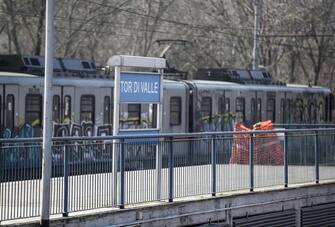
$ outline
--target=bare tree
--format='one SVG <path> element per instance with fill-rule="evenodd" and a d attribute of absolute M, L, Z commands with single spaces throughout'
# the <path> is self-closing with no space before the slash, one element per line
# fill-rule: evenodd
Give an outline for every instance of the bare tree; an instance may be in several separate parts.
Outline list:
<path fill-rule="evenodd" d="M 143 0 L 135 3 L 133 7 L 137 9 L 136 11 L 140 12 L 129 22 L 134 25 L 134 31 L 137 31 L 132 35 L 134 35 L 132 49 L 131 53 L 145 56 L 149 55 L 155 41 L 158 37 L 166 31 L 164 27 L 165 23 L 164 18 L 170 7 L 174 4 L 175 0 L 157 0 Z"/>
<path fill-rule="evenodd" d="M 21 52 L 21 46 L 18 37 L 17 30 L 18 24 L 17 19 L 18 21 L 17 16 L 15 12 L 15 10 L 17 7 L 16 1 L 14 0 L 4 0 L 4 4 L 2 8 L 4 9 L 4 11 L 8 13 L 8 25 L 7 23 L 8 29 L 8 40 L 10 52 L 11 54 L 11 49 L 12 43 L 13 43 L 16 53 L 20 54 Z"/>
<path fill-rule="evenodd" d="M 301 11 L 297 15 L 300 23 L 295 26 L 301 28 L 301 35 L 297 35 L 294 40 L 294 44 L 298 52 L 296 55 L 300 66 L 303 73 L 311 84 L 318 85 L 320 81 L 320 77 L 324 70 L 327 60 L 333 51 L 332 49 L 334 36 L 332 34 L 333 28 L 330 27 L 332 23 L 329 23 L 334 17 L 335 6 L 334 1 L 327 1 L 327 0 L 320 3 L 315 3 L 313 4 L 301 2 L 296 6 Z"/>
<path fill-rule="evenodd" d="M 199 67 L 213 67 L 250 68 L 253 39 L 254 4 L 252 0 L 212 0 L 206 1 L 198 0 L 186 1 L 164 0 L 60 0 L 55 2 L 55 55 L 65 57 L 94 58 L 103 65 L 112 54 L 128 54 L 149 56 L 158 56 L 163 47 L 155 44 L 155 39 L 173 39 L 188 40 L 188 45 L 175 45 L 168 50 L 167 57 L 171 66 L 192 73 Z M 269 1 L 263 0 L 260 42 L 260 64 L 272 73 L 276 78 L 290 82 L 309 82 L 313 84 L 331 84 L 334 77 L 334 58 L 335 4 L 333 0 L 313 1 L 285 1 L 277 0 Z M 36 54 L 43 54 L 44 43 L 45 9 L 45 0 L 0 0 L 1 13 L 0 31 L 1 53 Z"/>

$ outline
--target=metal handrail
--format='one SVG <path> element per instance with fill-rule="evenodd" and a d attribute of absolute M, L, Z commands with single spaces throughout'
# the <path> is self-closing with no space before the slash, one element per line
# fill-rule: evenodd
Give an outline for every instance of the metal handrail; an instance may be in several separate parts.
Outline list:
<path fill-rule="evenodd" d="M 283 133 L 306 132 L 324 132 L 335 131 L 335 127 L 333 128 L 315 128 L 293 129 L 284 129 L 262 130 L 238 131 L 224 131 L 204 132 L 182 133 L 171 133 L 149 134 L 128 135 L 106 136 L 95 136 L 61 137 L 53 137 L 52 140 L 53 142 L 66 141 L 81 141 L 104 140 L 136 139 L 141 138 L 169 138 L 173 137 L 174 138 L 194 138 L 205 136 L 228 136 L 239 135 L 252 134 Z M 42 137 L 37 137 L 35 138 L 12 138 L 0 139 L 0 143 L 17 142 L 31 142 L 33 143 L 38 142 L 42 142 Z"/>
<path fill-rule="evenodd" d="M 177 198 L 196 195 L 209 194 L 215 196 L 219 193 L 226 191 L 245 189 L 253 190 L 262 187 L 281 185 L 288 187 L 293 184 L 313 181 L 318 184 L 320 180 L 334 179 L 335 157 L 334 149 L 335 145 L 335 127 L 325 128 L 255 130 L 239 132 L 230 131 L 222 132 L 172 133 L 153 134 L 83 137 L 54 137 L 52 153 L 52 176 L 54 195 L 50 208 L 54 214 L 62 213 L 65 217 L 71 212 L 87 209 L 102 208 L 107 206 L 125 208 L 129 205 L 145 202 L 166 200 L 172 202 Z M 15 138 L 13 139 L 0 139 L 1 146 L 0 173 L 1 189 L 10 194 L 7 200 L 0 199 L 0 203 L 7 204 L 6 209 L 0 209 L 0 221 L 39 215 L 36 208 L 39 204 L 38 196 L 28 196 L 30 200 L 26 200 L 27 194 L 17 195 L 9 193 L 14 190 L 12 186 L 18 187 L 22 192 L 29 187 L 33 194 L 39 195 L 40 170 L 42 165 L 41 159 L 42 153 L 41 138 Z M 29 208 L 28 203 L 31 199 L 34 203 L 33 208 Z M 302 179 L 293 179 L 296 174 L 300 174 Z M 24 206 L 18 206 L 16 201 L 23 201 Z M 86 200 L 82 200 L 83 196 L 88 196 Z M 12 213 L 12 206 L 17 212 Z M 24 184 L 16 183 L 25 180 Z M 180 185 L 188 190 L 180 189 Z M 165 183 L 161 180 L 164 175 Z M 283 173 L 278 175 L 278 170 Z M 293 167 L 289 172 L 289 166 Z"/>
<path fill-rule="evenodd" d="M 302 127 L 307 128 L 305 127 L 312 128 L 328 128 L 332 127 L 335 128 L 335 124 L 327 124 L 329 123 L 319 124 L 290 124 L 277 123 L 273 124 L 273 127 L 282 127 L 286 128 L 287 127 Z"/>

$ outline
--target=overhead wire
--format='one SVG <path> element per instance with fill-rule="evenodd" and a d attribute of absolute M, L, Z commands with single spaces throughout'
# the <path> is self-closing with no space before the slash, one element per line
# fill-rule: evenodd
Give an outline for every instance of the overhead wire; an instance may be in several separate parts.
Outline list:
<path fill-rule="evenodd" d="M 252 35 L 248 36 L 234 33 L 229 33 L 226 31 L 218 31 L 217 29 L 209 28 L 210 27 L 195 26 L 187 23 L 170 20 L 168 19 L 160 18 L 160 20 L 177 25 L 180 25 L 195 28 L 202 31 L 208 31 L 225 35 L 222 37 L 211 37 L 200 35 L 196 35 L 192 34 L 192 37 L 211 40 L 216 40 L 220 42 L 224 41 L 236 41 L 236 38 L 240 38 L 252 40 L 253 39 Z M 139 31 L 178 35 L 183 37 L 183 34 L 171 32 L 172 31 L 163 31 L 156 29 L 144 29 L 137 27 L 131 26 L 135 24 L 125 23 L 113 23 L 109 21 L 103 21 L 102 24 L 106 24 L 110 26 L 133 31 L 135 29 Z M 310 37 L 334 37 L 334 34 L 263 34 L 258 37 L 261 41 L 265 38 L 282 38 L 303 37 L 301 38 Z M 59 30 L 77 30 L 83 32 L 90 33 L 94 32 L 100 34 L 108 34 L 112 35 L 132 37 L 132 34 L 126 34 L 118 32 L 99 31 L 91 29 L 72 29 L 62 26 L 56 25 L 55 28 Z M 105 6 L 114 8 L 132 14 L 145 17 L 153 17 L 153 16 L 132 11 L 115 6 L 108 5 L 89 0 L 85 0 L 85 2 L 89 2 L 93 4 L 97 4 L 101 6 Z M 66 20 L 70 19 L 76 21 L 80 21 L 84 22 L 87 20 L 80 18 L 73 18 L 58 16 L 53 16 L 57 20 Z M 40 15 L 28 13 L 20 12 L 14 12 L 18 15 L 32 17 L 40 17 Z M 4 11 L 0 11 L 0 13 L 9 14 L 9 12 Z M 287 44 L 283 44 L 277 43 L 277 45 L 287 46 Z M 297 45 L 292 44 L 291 47 L 297 48 Z M 226 36 L 231 36 L 232 38 L 228 40 Z M 306 47 L 299 47 L 302 48 L 308 48 Z M 236 29 L 241 29 L 239 28 L 233 28 Z M 92 21 L 88 23 L 93 23 Z M 170 28 L 169 26 L 165 28 Z M 269 42 L 272 44 L 274 42 Z"/>
<path fill-rule="evenodd" d="M 258 36 L 260 39 L 265 38 L 273 38 L 294 37 L 299 38 L 318 37 L 335 37 L 335 34 L 263 34 Z M 163 31 L 156 29 L 145 29 L 132 26 L 135 24 L 125 23 L 114 23 L 110 21 L 101 21 L 103 22 L 99 22 L 99 23 L 119 28 L 124 28 L 129 27 L 129 29 L 135 29 L 139 31 L 149 32 L 153 32 L 171 34 L 171 31 Z M 197 30 L 203 30 L 211 32 L 220 33 L 224 35 L 232 36 L 236 36 L 237 34 L 235 33 L 230 33 L 226 31 L 222 31 L 208 27 L 205 28 L 197 27 Z M 81 18 L 71 17 L 71 18 L 60 16 L 55 16 L 53 17 L 57 20 L 66 20 L 70 19 L 74 21 L 80 21 L 85 22 L 86 20 Z M 17 15 L 31 17 L 40 17 L 40 15 L 26 13 L 20 12 L 16 12 Z M 253 39 L 252 35 L 243 35 L 239 34 L 237 35 L 241 38 Z M 4 14 L 8 14 L 10 13 L 2 10 L 0 13 Z M 75 29 L 76 28 L 72 29 L 69 28 L 68 30 L 77 30 Z M 61 30 L 66 30 L 63 26 Z M 86 32 L 90 32 L 89 30 L 85 29 Z M 93 30 L 91 32 L 95 32 L 97 31 Z M 170 26 L 166 28 L 170 29 Z M 182 35 L 178 33 L 177 33 L 177 35 Z M 92 22 L 87 22 L 90 23 L 94 23 Z M 100 32 L 98 33 L 102 33 L 104 32 Z"/>

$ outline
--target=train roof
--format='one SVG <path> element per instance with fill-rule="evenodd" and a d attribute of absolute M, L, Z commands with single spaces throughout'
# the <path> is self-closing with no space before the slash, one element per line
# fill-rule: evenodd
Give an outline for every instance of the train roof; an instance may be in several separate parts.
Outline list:
<path fill-rule="evenodd" d="M 30 85 L 43 86 L 44 82 L 44 77 L 39 76 L 30 74 L 20 73 L 4 72 L 0 72 L 0 83 L 24 85 Z M 56 85 L 68 85 L 81 87 L 94 86 L 101 87 L 108 86 L 107 82 L 109 81 L 111 82 L 110 86 L 113 86 L 114 83 L 113 80 L 104 78 L 97 78 L 93 79 L 89 78 L 82 78 L 70 77 L 66 78 L 62 77 L 53 77 L 53 84 Z M 94 81 L 94 83 L 91 82 Z"/>
<path fill-rule="evenodd" d="M 102 77 L 104 78 L 89 78 L 67 77 L 61 77 L 53 76 L 53 84 L 57 86 L 63 86 L 70 85 L 68 86 L 87 87 L 114 87 L 114 80 L 110 78 Z M 7 84 L 29 85 L 44 86 L 44 77 L 39 76 L 30 74 L 22 73 L 4 72 L 0 72 L 0 84 L 6 83 Z M 164 79 L 164 87 L 179 89 L 185 88 L 185 84 L 174 80 L 168 80 Z"/>
<path fill-rule="evenodd" d="M 191 82 L 197 87 L 203 89 L 216 89 L 237 90 L 252 90 L 273 91 L 298 92 L 312 92 L 329 93 L 332 91 L 328 88 L 319 86 L 312 86 L 296 84 L 286 84 L 286 86 L 278 85 L 273 85 L 251 84 L 242 84 L 233 82 L 219 81 L 197 80 L 192 80 Z"/>
<path fill-rule="evenodd" d="M 284 91 L 287 92 L 311 92 L 330 93 L 331 89 L 323 87 L 292 84 L 287 84 L 280 82 L 273 81 L 270 73 L 264 70 L 212 68 L 204 68 L 198 70 L 194 76 L 196 80 L 186 80 L 187 82 L 194 83 L 197 87 L 205 89 L 213 89 L 240 90 Z M 72 59 L 68 59 L 54 58 L 54 68 L 53 85 L 58 86 L 97 87 L 110 87 L 114 86 L 113 76 L 108 74 L 99 73 L 96 68 L 94 60 Z M 24 85 L 30 85 L 43 86 L 44 80 L 44 57 L 39 56 L 21 55 L 0 55 L 0 79 L 0 83 Z M 185 89 L 185 81 L 171 80 L 164 78 L 164 87 L 171 89 Z"/>

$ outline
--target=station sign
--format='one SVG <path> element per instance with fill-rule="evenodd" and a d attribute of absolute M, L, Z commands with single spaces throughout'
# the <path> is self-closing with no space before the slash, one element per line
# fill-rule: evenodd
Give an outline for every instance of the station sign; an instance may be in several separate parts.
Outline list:
<path fill-rule="evenodd" d="M 158 73 L 144 73 L 124 72 L 120 72 L 120 102 L 140 102 L 138 103 L 147 102 L 153 103 L 156 102 L 160 102 L 161 82 L 161 75 Z"/>
<path fill-rule="evenodd" d="M 163 70 L 166 66 L 166 60 L 162 58 L 143 57 L 139 56 L 116 55 L 109 59 L 107 65 L 115 67 L 114 94 L 114 106 L 113 131 L 113 135 L 128 135 L 151 134 L 158 134 L 162 128 L 162 122 L 163 110 L 162 106 L 163 96 L 163 90 L 162 86 Z M 123 103 L 153 103 L 157 104 L 156 128 L 152 128 L 148 129 L 144 128 L 139 128 L 128 130 L 118 128 L 120 125 L 120 104 Z M 113 143 L 113 193 L 113 204 L 123 204 L 118 201 L 125 201 L 120 192 L 118 195 L 118 190 L 122 192 L 122 184 L 119 188 L 119 180 L 118 173 L 119 165 L 118 152 L 117 139 Z M 156 193 L 157 201 L 161 199 L 162 154 L 161 154 L 159 145 L 156 145 Z M 138 72 L 123 72 L 121 67 L 134 67 L 158 69 L 158 73 Z M 138 137 L 136 138 L 127 138 L 125 142 L 149 142 L 156 143 L 161 139 L 157 138 Z"/>

